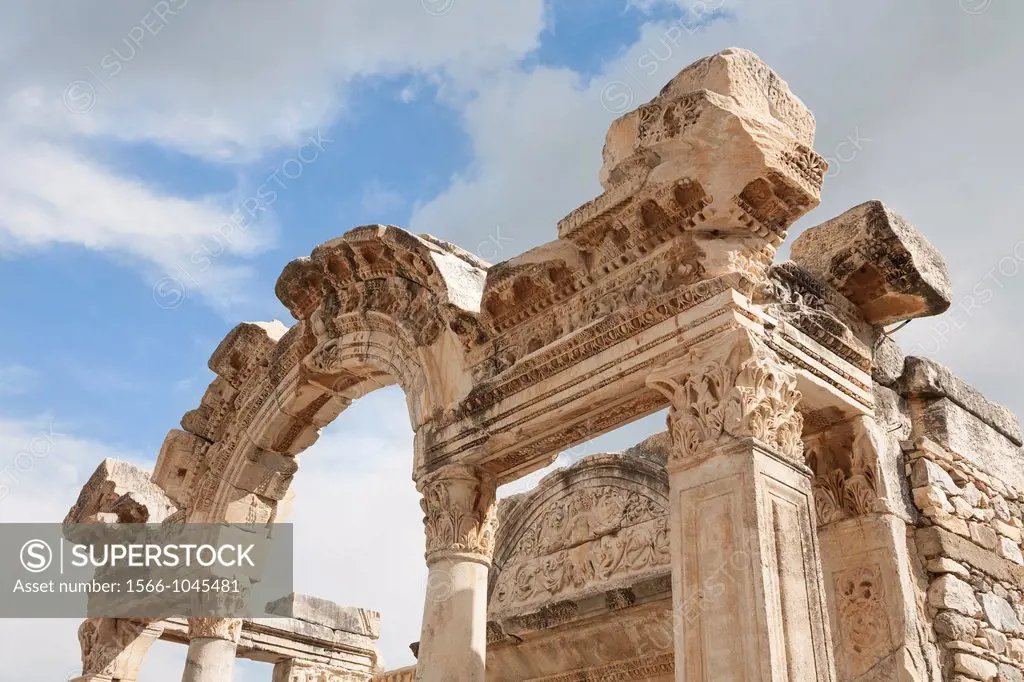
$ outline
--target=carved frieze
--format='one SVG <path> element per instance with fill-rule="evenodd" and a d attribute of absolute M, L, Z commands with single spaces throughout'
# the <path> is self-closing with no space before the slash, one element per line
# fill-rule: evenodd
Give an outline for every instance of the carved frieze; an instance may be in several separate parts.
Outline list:
<path fill-rule="evenodd" d="M 795 376 L 761 340 L 746 330 L 738 332 L 732 343 L 696 349 L 681 364 L 687 373 L 678 379 L 667 373 L 652 375 L 647 384 L 661 393 L 672 402 L 668 420 L 673 439 L 672 460 L 683 461 L 725 444 L 732 439 L 754 438 L 796 461 L 802 461 L 803 445 L 801 438 L 803 419 L 797 408 L 801 395 L 797 389 Z"/>
<path fill-rule="evenodd" d="M 670 566 L 670 557 L 667 518 L 663 517 L 602 535 L 595 540 L 556 550 L 552 553 L 529 558 L 525 554 L 521 562 L 506 568 L 498 578 L 492 598 L 494 608 L 507 608 L 539 603 L 555 598 L 569 591 L 582 591 L 589 587 L 603 584 L 618 578 L 641 574 L 647 571 Z"/>

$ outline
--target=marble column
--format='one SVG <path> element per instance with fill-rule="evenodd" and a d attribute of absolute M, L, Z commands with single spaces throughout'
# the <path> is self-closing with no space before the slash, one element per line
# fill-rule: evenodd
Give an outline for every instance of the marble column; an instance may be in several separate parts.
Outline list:
<path fill-rule="evenodd" d="M 650 377 L 647 383 L 670 399 L 669 426 L 673 443 L 669 463 L 676 680 L 680 682 L 832 682 L 836 680 L 815 523 L 810 471 L 803 462 L 802 417 L 796 408 L 801 398 L 793 375 L 753 331 L 740 329 L 708 346 L 698 348 L 670 368 Z"/>
<path fill-rule="evenodd" d="M 236 652 L 241 632 L 242 623 L 241 619 L 213 618 L 191 618 L 189 622 L 189 647 L 182 682 L 227 682 L 233 679 Z"/>
<path fill-rule="evenodd" d="M 418 482 L 425 518 L 428 579 L 416 675 L 417 682 L 485 682 L 485 665 L 488 573 L 493 551 L 496 526 L 495 480 L 481 471 L 468 467 L 452 465 L 431 473 Z"/>

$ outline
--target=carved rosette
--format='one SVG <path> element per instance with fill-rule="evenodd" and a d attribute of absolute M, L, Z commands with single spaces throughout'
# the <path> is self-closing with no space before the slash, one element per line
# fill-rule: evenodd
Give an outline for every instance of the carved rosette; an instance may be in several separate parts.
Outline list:
<path fill-rule="evenodd" d="M 241 635 L 242 619 L 214 618 L 190 618 L 188 635 L 190 640 L 199 638 L 210 639 L 219 639 L 231 642 L 238 643 Z"/>
<path fill-rule="evenodd" d="M 419 485 L 422 495 L 421 506 L 425 515 L 424 520 L 426 536 L 426 556 L 428 564 L 447 555 L 457 554 L 468 555 L 474 560 L 489 564 L 493 553 L 497 523 L 496 483 L 494 478 L 471 467 L 452 465 L 443 468 L 427 476 Z"/>
<path fill-rule="evenodd" d="M 749 331 L 742 330 L 733 342 L 695 350 L 682 361 L 685 374 L 661 374 L 648 377 L 648 385 L 666 396 L 671 402 L 668 424 L 674 445 L 672 459 L 677 463 L 711 451 L 735 440 L 753 438 L 795 461 L 803 462 L 803 445 L 802 440 L 803 416 L 796 410 L 802 394 L 797 390 L 795 377 L 763 342 Z"/>

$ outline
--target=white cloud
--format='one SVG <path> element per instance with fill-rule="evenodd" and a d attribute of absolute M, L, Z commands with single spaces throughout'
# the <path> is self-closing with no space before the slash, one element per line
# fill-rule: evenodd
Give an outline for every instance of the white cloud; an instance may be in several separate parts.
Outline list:
<path fill-rule="evenodd" d="M 462 113 L 475 152 L 472 168 L 453 177 L 446 191 L 415 208 L 411 227 L 452 240 L 494 262 L 556 238 L 556 221 L 600 192 L 597 180 L 605 131 L 614 116 L 650 100 L 677 71 L 696 59 L 734 45 L 753 49 L 783 77 L 818 117 L 817 149 L 833 162 L 821 207 L 799 223 L 793 235 L 866 200 L 879 197 L 916 224 L 943 252 L 953 271 L 958 294 L 964 293 L 1017 244 L 1024 201 L 1016 186 L 1024 143 L 1011 133 L 1024 113 L 1024 94 L 1007 84 L 1018 81 L 1018 66 L 1024 55 L 1016 30 L 1024 19 L 1024 5 L 1007 3 L 932 3 L 920 0 L 893 5 L 882 0 L 852 3 L 726 0 L 705 5 L 721 8 L 724 16 L 702 31 L 687 31 L 695 4 L 679 3 L 688 10 L 678 22 L 650 23 L 643 28 L 640 40 L 584 84 L 569 70 L 509 68 L 484 82 Z M 938 357 L 995 398 L 1024 409 L 1015 389 L 1024 378 L 1021 370 L 1009 370 L 1001 354 L 978 352 L 998 339 L 1014 339 L 1024 323 L 1024 314 L 1014 302 L 1024 295 L 1024 277 L 1007 278 L 992 304 L 946 344 Z M 500 249 L 487 237 L 496 227 L 513 240 Z M 674 3 L 643 0 L 644 10 Z M 850 138 L 859 139 L 860 149 L 851 155 Z M 907 332 L 933 324 L 915 322 Z M 965 9 L 988 7 L 978 15 Z"/>
<path fill-rule="evenodd" d="M 108 1 L 98 8 L 44 0 L 27 7 L 14 0 L 0 2 L 6 21 L 0 31 L 2 79 L 9 93 L 38 88 L 44 109 L 63 119 L 65 127 L 78 133 L 149 141 L 210 158 L 250 157 L 262 150 L 297 142 L 306 132 L 335 118 L 346 84 L 359 77 L 443 69 L 466 76 L 509 63 L 534 48 L 543 25 L 543 2 L 538 0 L 513 3 L 364 0 L 343 3 L 303 0 L 283 4 L 266 0 L 210 3 L 182 0 L 141 4 L 127 0 Z M 84 81 L 68 98 L 72 109 L 85 108 L 93 91 L 96 97 L 86 116 L 62 111 L 66 85 Z"/>
<path fill-rule="evenodd" d="M 374 0 L 341 3 L 305 0 L 284 4 L 267 0 L 204 3 L 193 0 L 162 0 L 147 4 L 118 0 L 88 7 L 47 0 L 26 5 L 16 0 L 0 0 L 0 112 L 0 252 L 65 244 L 132 256 L 144 267 L 158 304 L 170 308 L 197 292 L 227 315 L 244 301 L 252 271 L 233 256 L 248 257 L 273 243 L 273 221 L 265 219 L 245 233 L 236 227 L 230 240 L 217 238 L 237 204 L 226 197 L 185 198 L 163 192 L 104 167 L 82 150 L 113 141 L 152 144 L 209 161 L 248 164 L 268 151 L 302 143 L 308 134 L 336 120 L 343 110 L 347 86 L 361 78 L 416 73 L 434 76 L 441 71 L 466 84 L 488 71 L 508 65 L 535 47 L 543 24 L 543 0 L 510 3 Z"/>

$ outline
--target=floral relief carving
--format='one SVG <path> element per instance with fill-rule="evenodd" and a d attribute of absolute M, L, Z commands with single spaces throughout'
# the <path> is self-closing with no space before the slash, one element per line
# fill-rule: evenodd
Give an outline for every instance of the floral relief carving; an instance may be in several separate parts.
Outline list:
<path fill-rule="evenodd" d="M 812 485 L 819 526 L 850 518 L 885 511 L 885 506 L 880 497 L 877 484 L 877 445 L 873 437 L 876 425 L 867 417 L 861 417 L 854 421 L 832 428 L 808 438 L 805 444 L 808 464 L 815 473 Z"/>
<path fill-rule="evenodd" d="M 190 618 L 189 623 L 189 639 L 203 638 L 212 639 L 219 639 L 237 643 L 241 637 L 242 619 L 216 618 Z"/>
<path fill-rule="evenodd" d="M 834 583 L 841 636 L 838 640 L 844 650 L 844 663 L 851 675 L 861 675 L 877 662 L 878 652 L 890 651 L 892 638 L 887 611 L 886 597 L 879 564 L 874 564 L 846 570 L 834 576 Z"/>
<path fill-rule="evenodd" d="M 802 461 L 803 445 L 801 438 L 804 417 L 796 410 L 802 396 L 796 386 L 796 379 L 771 350 L 749 332 L 743 331 L 725 354 L 719 347 L 696 349 L 681 363 L 689 372 L 678 380 L 668 375 L 656 375 L 648 378 L 648 385 L 662 393 L 671 403 L 668 424 L 674 441 L 673 459 L 687 459 L 725 444 L 732 439 L 755 438 L 794 460 Z"/>
<path fill-rule="evenodd" d="M 441 553 L 465 553 L 477 555 L 488 563 L 493 552 L 497 523 L 496 486 L 494 480 L 465 467 L 452 466 L 443 468 L 429 477 L 421 487 L 427 545 L 427 558 L 428 562 Z"/>

